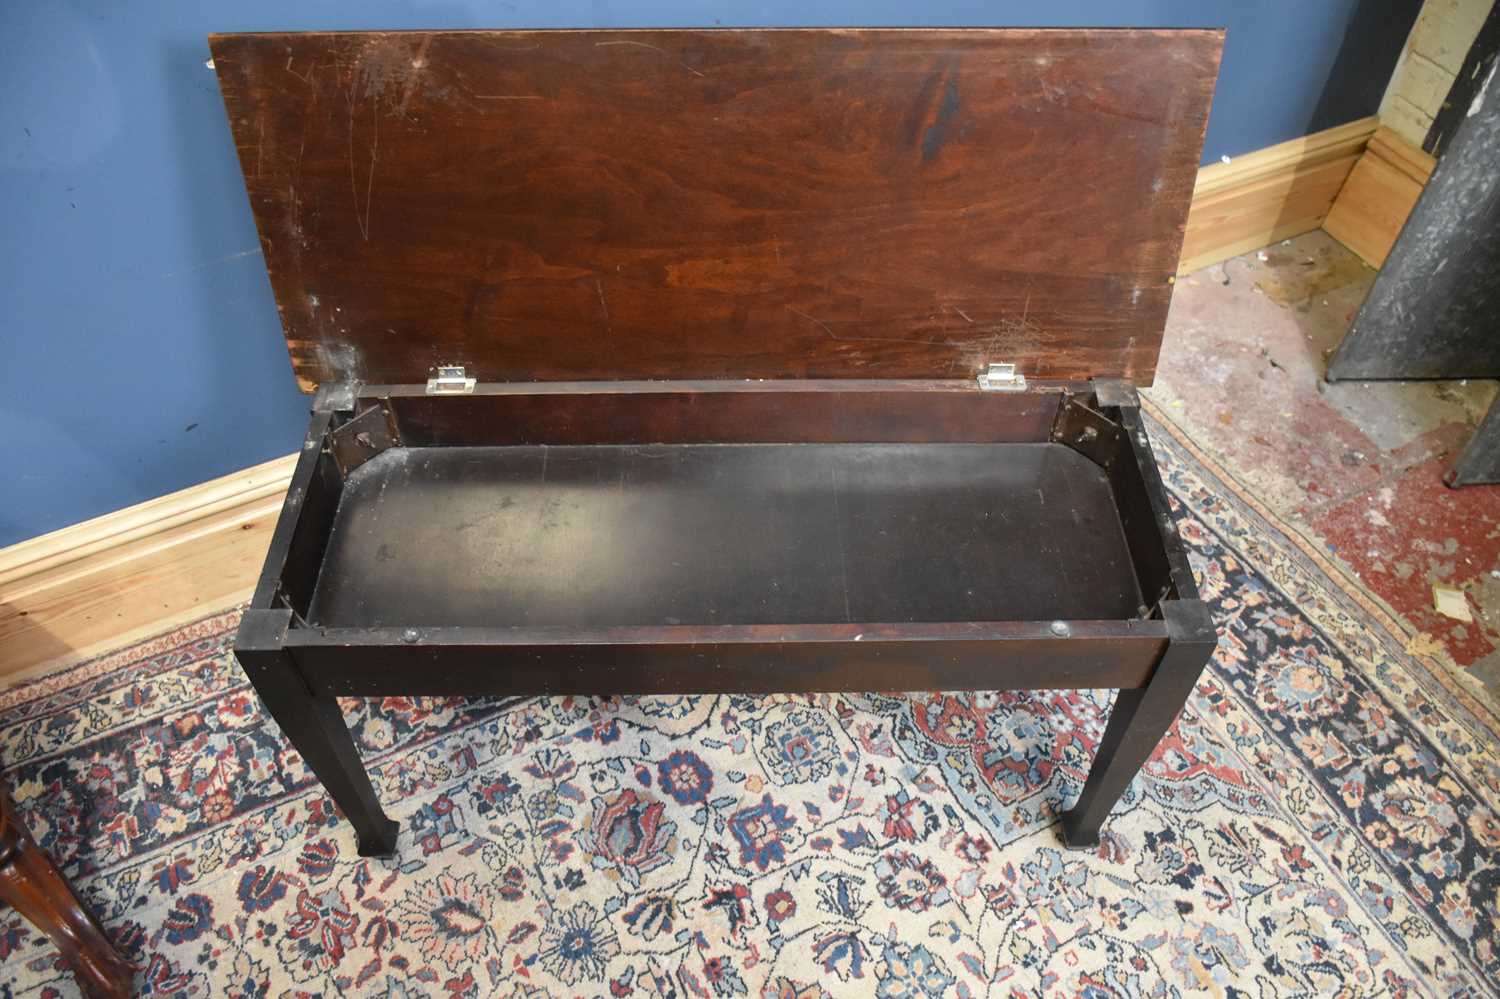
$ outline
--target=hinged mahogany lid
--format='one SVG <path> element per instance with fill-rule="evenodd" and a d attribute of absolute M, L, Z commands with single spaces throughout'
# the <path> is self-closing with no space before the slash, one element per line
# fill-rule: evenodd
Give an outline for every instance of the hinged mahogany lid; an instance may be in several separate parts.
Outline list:
<path fill-rule="evenodd" d="M 482 381 L 702 378 L 972 378 L 993 362 L 1013 363 L 1024 378 L 1121 377 L 1148 384 L 1154 372 L 1221 48 L 1219 30 L 834 30 L 505 31 L 216 35 L 211 47 L 296 374 L 306 390 L 326 380 L 421 384 L 441 365 L 460 365 Z"/>

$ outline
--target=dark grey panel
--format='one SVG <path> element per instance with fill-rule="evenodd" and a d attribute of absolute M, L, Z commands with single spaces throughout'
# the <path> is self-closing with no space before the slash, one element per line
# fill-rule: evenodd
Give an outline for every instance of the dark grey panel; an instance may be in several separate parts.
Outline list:
<path fill-rule="evenodd" d="M 1375 283 L 1329 366 L 1329 380 L 1486 377 L 1500 376 L 1500 85 L 1491 79 L 1489 89 L 1481 91 L 1413 211 Z"/>
<path fill-rule="evenodd" d="M 748 445 L 562 446 L 394 448 L 363 464 L 347 480 L 308 621 L 326 627 L 567 625 L 576 626 L 1125 619 L 1136 617 L 1141 598 L 1110 483 L 1101 469 L 1066 446 L 1049 444 L 760 444 Z"/>

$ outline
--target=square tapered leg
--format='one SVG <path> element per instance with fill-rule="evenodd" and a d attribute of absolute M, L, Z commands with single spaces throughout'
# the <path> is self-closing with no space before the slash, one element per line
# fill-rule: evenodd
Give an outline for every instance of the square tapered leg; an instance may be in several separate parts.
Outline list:
<path fill-rule="evenodd" d="M 399 825 L 384 814 L 335 698 L 312 693 L 291 655 L 281 646 L 291 612 L 271 610 L 250 610 L 243 618 L 236 643 L 236 656 L 272 716 L 354 828 L 361 856 L 391 856 L 395 851 Z"/>
<path fill-rule="evenodd" d="M 1197 600 L 1163 602 L 1161 610 L 1169 632 L 1168 647 L 1145 687 L 1119 691 L 1092 767 L 1077 803 L 1061 816 L 1063 841 L 1071 848 L 1091 848 L 1098 845 L 1102 824 L 1179 714 L 1215 647 L 1216 635 L 1205 603 Z"/>

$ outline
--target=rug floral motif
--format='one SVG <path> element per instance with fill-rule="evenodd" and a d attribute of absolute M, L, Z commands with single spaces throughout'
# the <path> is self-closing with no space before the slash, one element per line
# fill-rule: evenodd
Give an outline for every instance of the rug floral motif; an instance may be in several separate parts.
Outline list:
<path fill-rule="evenodd" d="M 1172 732 L 1110 819 L 1097 852 L 1062 849 L 1054 819 L 1076 797 L 1100 736 L 1111 694 L 1088 692 L 546 699 L 511 708 L 490 700 L 388 698 L 344 703 L 387 810 L 403 824 L 395 860 L 358 858 L 350 830 L 265 715 L 229 652 L 236 617 L 225 614 L 0 697 L 0 755 L 32 833 L 62 864 L 134 963 L 142 995 L 629 997 L 1452 996 L 1495 995 L 1500 977 L 1500 774 L 1494 732 L 1407 653 L 1362 604 L 1157 426 L 1158 453 L 1191 558 L 1222 635 L 1215 658 Z M 9 913 L 0 919 L 0 996 L 76 995 L 48 940 Z"/>

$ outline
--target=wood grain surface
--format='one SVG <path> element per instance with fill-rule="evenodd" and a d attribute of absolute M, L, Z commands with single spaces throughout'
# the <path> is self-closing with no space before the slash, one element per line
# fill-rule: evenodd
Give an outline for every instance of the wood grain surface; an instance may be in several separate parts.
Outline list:
<path fill-rule="evenodd" d="M 1205 30 L 824 29 L 260 34 L 213 36 L 212 50 L 294 366 L 304 389 L 326 380 L 419 383 L 440 363 L 462 363 L 482 381 L 641 378 L 969 378 L 990 361 L 1015 361 L 1028 377 L 1152 380 L 1221 47 L 1222 32 Z"/>
<path fill-rule="evenodd" d="M 1389 128 L 1381 127 L 1373 136 L 1339 192 L 1324 222 L 1324 229 L 1374 268 L 1382 266 L 1436 166 L 1435 158 L 1402 138 Z"/>

